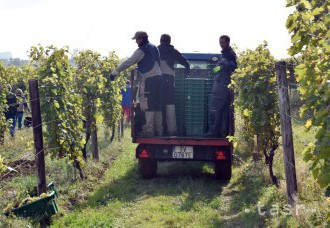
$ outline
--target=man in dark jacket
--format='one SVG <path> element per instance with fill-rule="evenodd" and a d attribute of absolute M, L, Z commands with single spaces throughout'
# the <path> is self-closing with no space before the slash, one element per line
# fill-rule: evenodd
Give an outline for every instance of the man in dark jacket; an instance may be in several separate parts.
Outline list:
<path fill-rule="evenodd" d="M 218 63 L 218 66 L 214 68 L 213 73 L 215 74 L 213 82 L 212 90 L 209 105 L 209 127 L 208 131 L 206 135 L 212 137 L 218 137 L 225 138 L 229 133 L 229 107 L 230 103 L 229 90 L 228 86 L 231 82 L 231 75 L 237 67 L 236 54 L 233 50 L 230 45 L 230 39 L 228 35 L 224 35 L 219 37 L 219 43 L 222 50 L 222 56 Z"/>
<path fill-rule="evenodd" d="M 189 75 L 190 69 L 190 65 L 186 58 L 182 56 L 182 54 L 171 45 L 171 37 L 167 34 L 162 34 L 160 40 L 160 44 L 158 47 L 160 54 L 160 65 L 162 73 L 163 78 L 162 79 L 163 93 L 162 93 L 164 105 L 163 111 L 163 115 L 166 120 L 166 126 L 167 134 L 170 136 L 176 135 L 177 131 L 175 112 L 174 97 L 174 76 L 175 78 L 174 64 L 177 62 L 185 67 L 185 75 Z"/>
<path fill-rule="evenodd" d="M 7 111 L 5 113 L 6 121 L 11 120 L 12 122 L 12 124 L 10 130 L 10 134 L 13 138 L 14 136 L 16 124 L 16 117 L 18 104 L 17 103 L 17 99 L 15 94 L 11 92 L 12 88 L 11 85 L 8 84 L 9 89 L 9 93 L 6 98 L 8 107 Z"/>
<path fill-rule="evenodd" d="M 115 76 L 129 67 L 135 64 L 137 64 L 139 72 L 141 76 L 141 81 L 139 93 L 139 97 L 141 110 L 145 112 L 146 124 L 142 128 L 142 136 L 151 137 L 155 135 L 158 136 L 162 136 L 163 132 L 162 120 L 162 116 L 161 91 L 161 81 L 160 58 L 158 48 L 154 45 L 149 42 L 147 33 L 143 31 L 137 31 L 132 39 L 135 39 L 137 44 L 139 48 L 132 54 L 132 56 L 125 61 L 113 71 L 109 76 L 111 80 L 114 80 Z"/>

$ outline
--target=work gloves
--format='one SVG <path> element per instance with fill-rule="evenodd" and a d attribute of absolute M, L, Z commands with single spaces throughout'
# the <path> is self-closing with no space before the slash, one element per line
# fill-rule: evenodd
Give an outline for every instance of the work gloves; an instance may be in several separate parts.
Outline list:
<path fill-rule="evenodd" d="M 221 69 L 221 67 L 219 66 L 217 66 L 213 68 L 212 73 L 214 75 L 219 73 Z"/>
<path fill-rule="evenodd" d="M 116 76 L 111 73 L 112 74 L 108 74 L 110 75 L 108 76 L 110 80 L 110 81 L 114 81 Z"/>
<path fill-rule="evenodd" d="M 217 65 L 214 69 L 213 67 L 212 74 L 214 74 L 214 75 L 219 73 L 222 67 L 223 69 L 228 67 L 230 65 L 229 61 L 225 58 L 222 58 L 218 63 L 218 67 Z"/>
<path fill-rule="evenodd" d="M 109 77 L 110 81 L 114 81 L 116 76 L 118 75 L 118 72 L 115 70 L 113 70 L 108 76 L 108 79 Z"/>

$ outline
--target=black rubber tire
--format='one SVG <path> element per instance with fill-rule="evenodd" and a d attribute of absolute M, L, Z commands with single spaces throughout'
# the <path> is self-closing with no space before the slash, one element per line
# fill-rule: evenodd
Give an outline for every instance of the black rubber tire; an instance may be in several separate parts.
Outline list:
<path fill-rule="evenodd" d="M 215 161 L 214 165 L 215 177 L 215 178 L 220 180 L 229 181 L 231 179 L 232 171 L 232 166 L 231 161 L 225 160 L 227 161 Z"/>
<path fill-rule="evenodd" d="M 150 179 L 156 177 L 157 175 L 157 161 L 154 159 L 148 159 L 140 158 L 138 159 L 139 167 L 139 171 L 142 177 L 146 179 Z"/>

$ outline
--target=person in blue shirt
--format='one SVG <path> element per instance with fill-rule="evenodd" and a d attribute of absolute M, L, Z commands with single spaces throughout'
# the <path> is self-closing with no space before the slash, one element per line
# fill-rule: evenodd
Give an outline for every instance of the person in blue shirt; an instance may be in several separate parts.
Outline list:
<path fill-rule="evenodd" d="M 130 81 L 127 81 L 126 84 L 126 88 L 121 90 L 122 97 L 122 101 L 121 103 L 122 107 L 122 111 L 123 117 L 126 121 L 128 123 L 130 122 L 131 104 L 131 97 L 132 89 L 130 83 Z"/>

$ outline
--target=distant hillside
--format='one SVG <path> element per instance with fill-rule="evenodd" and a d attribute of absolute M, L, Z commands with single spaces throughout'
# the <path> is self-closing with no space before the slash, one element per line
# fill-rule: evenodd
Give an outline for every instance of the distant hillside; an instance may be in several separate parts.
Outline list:
<path fill-rule="evenodd" d="M 24 60 L 19 58 L 12 58 L 12 56 L 11 52 L 0 52 L 0 61 L 4 63 L 7 66 L 13 66 L 11 65 L 18 66 L 22 66 L 28 63 L 29 62 L 28 60 Z"/>
<path fill-rule="evenodd" d="M 0 52 L 0 59 L 8 59 L 12 58 L 12 56 L 11 52 Z"/>

